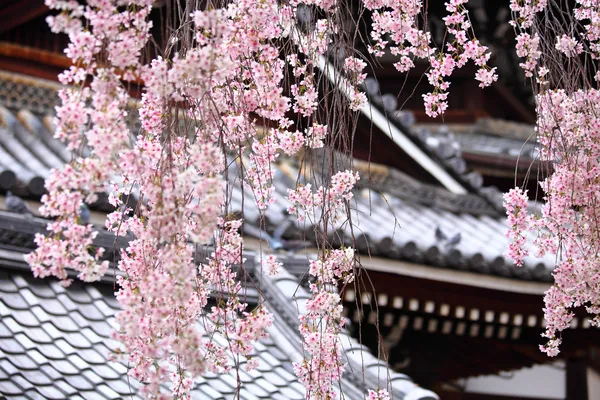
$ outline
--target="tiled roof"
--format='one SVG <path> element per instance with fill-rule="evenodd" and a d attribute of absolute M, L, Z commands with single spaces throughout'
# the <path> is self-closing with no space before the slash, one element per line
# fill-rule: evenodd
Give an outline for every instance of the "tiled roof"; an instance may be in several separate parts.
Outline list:
<path fill-rule="evenodd" d="M 4 398 L 93 399 L 139 398 L 135 395 L 138 384 L 127 378 L 125 364 L 110 362 L 105 359 L 118 344 L 109 338 L 114 325 L 114 315 L 120 308 L 112 293 L 113 284 L 93 284 L 76 282 L 65 290 L 57 281 L 34 279 L 22 260 L 23 248 L 11 244 L 12 250 L 0 250 L 0 393 Z M 298 311 L 310 296 L 286 270 L 275 279 L 262 275 L 262 290 L 268 307 L 274 312 L 275 322 L 269 333 L 269 338 L 261 340 L 257 346 L 258 370 L 250 372 L 239 371 L 242 384 L 239 399 L 304 399 L 304 389 L 293 373 L 292 361 L 299 361 L 302 353 L 300 337 L 296 329 Z M 342 383 L 344 397 L 351 400 L 364 399 L 364 388 L 385 387 L 388 378 L 396 400 L 436 400 L 436 395 L 415 385 L 406 375 L 391 372 L 387 375 L 387 367 L 349 335 L 343 334 L 340 338 L 348 367 Z M 199 380 L 192 394 L 192 399 L 232 399 L 237 389 L 237 379 L 233 372 L 228 375 L 207 374 Z M 308 265 L 305 257 L 294 261 Z M 247 254 L 251 264 L 254 255 Z M 283 257 L 284 266 L 289 261 Z"/>
<path fill-rule="evenodd" d="M 487 155 L 491 157 L 502 157 L 516 160 L 517 158 L 530 161 L 537 158 L 537 151 L 536 138 L 532 126 L 513 123 L 507 121 L 487 119 L 481 119 L 475 124 L 459 126 L 448 126 L 441 124 L 435 125 L 431 124 L 416 126 L 414 129 L 425 143 L 435 147 L 441 142 L 449 142 L 455 147 L 457 152 Z M 501 129 L 506 129 L 506 134 L 500 134 Z"/>
<path fill-rule="evenodd" d="M 49 174 L 52 168 L 60 167 L 70 160 L 70 155 L 63 146 L 53 136 L 49 118 L 40 119 L 27 110 L 21 110 L 16 115 L 0 105 L 0 188 L 9 189 L 20 183 L 30 194 L 38 196 L 42 194 L 44 189 L 44 180 Z"/>
<path fill-rule="evenodd" d="M 551 279 L 550 272 L 554 264 L 551 255 L 542 261 L 531 257 L 526 260 L 526 268 L 516 268 L 502 256 L 508 242 L 504 236 L 505 220 L 497 211 L 501 204 L 501 197 L 497 191 L 491 190 L 488 201 L 475 194 L 457 195 L 435 186 L 420 183 L 399 171 L 383 167 L 384 172 L 373 185 L 373 179 L 363 179 L 362 187 L 374 189 L 369 192 L 364 191 L 357 196 L 356 208 L 360 213 L 358 231 L 363 233 L 359 238 L 359 247 L 366 255 L 367 245 L 371 254 L 397 259 L 443 267 L 462 269 L 511 277 L 547 281 Z M 0 106 L 0 117 L 5 124 L 0 124 L 0 152 L 4 151 L 8 156 L 0 155 L 0 187 L 4 181 L 4 189 L 9 189 L 15 185 L 31 195 L 39 195 L 43 188 L 43 179 L 47 176 L 49 169 L 68 159 L 66 152 L 51 136 L 50 131 L 40 118 L 24 109 L 15 114 Z M 294 186 L 297 173 L 292 166 L 282 164 L 276 174 L 276 203 L 265 213 L 271 225 L 279 224 L 285 217 L 282 211 L 287 207 L 286 190 Z M 438 225 L 449 237 L 460 232 L 462 239 L 458 246 L 448 247 L 435 240 L 434 232 Z M 245 215 L 249 223 L 258 223 L 259 213 L 250 201 L 245 201 Z M 242 190 L 236 186 L 232 196 L 232 207 L 241 212 Z M 310 226 L 296 227 L 297 232 L 289 231 L 288 235 L 307 235 L 308 240 L 315 236 Z M 11 186 L 8 178 L 1 174 L 15 174 Z M 489 200 L 495 200 L 495 207 L 491 206 Z M 384 197 L 378 194 L 379 189 L 383 192 Z"/>
<path fill-rule="evenodd" d="M 371 253 L 386 257 L 444 267 L 463 269 L 524 279 L 549 280 L 554 261 L 551 256 L 541 260 L 532 257 L 526 260 L 526 268 L 516 268 L 502 256 L 508 241 L 504 238 L 505 220 L 501 214 L 501 194 L 493 188 L 481 188 L 478 194 L 457 195 L 441 188 L 420 183 L 396 170 L 384 168 L 385 174 L 373 185 L 373 179 L 363 180 L 361 185 L 375 190 L 357 196 L 357 208 L 360 212 L 359 245 L 364 253 L 368 243 Z M 12 111 L 0 106 L 0 190 L 12 189 L 22 195 L 39 196 L 43 189 L 42 184 L 50 169 L 69 159 L 70 155 L 51 135 L 53 129 L 49 117 L 40 117 L 26 110 Z M 282 210 L 287 207 L 287 189 L 294 186 L 296 172 L 283 171 L 283 164 L 276 174 L 275 185 L 277 189 L 276 202 L 267 212 L 267 219 L 272 226 L 280 223 L 284 217 Z M 435 241 L 434 231 L 438 225 L 449 237 L 460 232 L 462 239 L 458 245 L 451 247 Z M 257 222 L 258 212 L 247 200 L 245 214 L 249 222 Z M 288 234 L 305 234 L 309 240 L 315 235 L 310 226 L 303 226 Z M 233 195 L 233 207 L 241 208 L 242 191 L 236 186 Z M 385 200 L 375 192 L 380 190 L 385 194 Z M 411 131 L 415 141 L 419 136 Z M 34 105 L 31 99 L 24 104 Z M 0 82 L 5 78 L 0 73 Z"/>
<path fill-rule="evenodd" d="M 352 236 L 357 237 L 357 245 L 363 256 L 368 254 L 417 263 L 527 280 L 550 281 L 555 258 L 550 255 L 541 260 L 532 256 L 525 258 L 525 268 L 516 267 L 503 256 L 509 242 L 504 235 L 506 228 L 506 218 L 481 205 L 480 199 L 472 195 L 454 195 L 436 187 L 420 184 L 400 172 L 383 168 L 385 175 L 374 184 L 365 174 L 358 186 L 362 187 L 352 201 L 355 223 L 352 233 L 349 224 L 345 224 L 340 231 L 333 229 L 330 239 L 335 242 L 341 239 L 348 245 Z M 285 218 L 287 189 L 293 187 L 299 172 L 290 165 L 280 168 L 275 176 L 275 202 L 266 212 L 266 218 L 273 229 Z M 285 232 L 289 237 L 315 238 L 314 229 L 308 219 L 301 224 L 296 224 Z M 259 214 L 252 201 L 246 201 L 244 211 L 248 223 L 258 224 Z M 436 238 L 435 231 L 438 226 L 448 238 L 460 234 L 460 242 L 452 246 Z M 234 191 L 232 206 L 235 211 L 241 211 L 241 191 Z M 379 188 L 380 193 L 368 188 Z M 249 191 L 245 196 L 253 196 Z"/>

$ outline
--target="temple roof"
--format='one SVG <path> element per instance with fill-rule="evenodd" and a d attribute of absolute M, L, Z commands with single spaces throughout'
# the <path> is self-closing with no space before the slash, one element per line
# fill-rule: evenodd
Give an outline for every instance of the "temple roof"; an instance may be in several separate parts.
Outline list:
<path fill-rule="evenodd" d="M 0 213 L 0 227 L 13 226 L 13 235 L 3 230 L 0 240 L 0 393 L 7 398 L 33 398 L 60 399 L 64 398 L 113 399 L 134 396 L 139 384 L 126 376 L 127 366 L 118 362 L 107 362 L 106 358 L 118 343 L 110 338 L 119 305 L 114 296 L 114 281 L 109 274 L 104 281 L 93 284 L 77 282 L 65 289 L 54 279 L 34 279 L 22 256 L 32 249 L 23 239 L 33 231 L 44 229 L 45 221 L 40 219 Z M 304 399 L 304 389 L 293 373 L 292 362 L 302 358 L 301 340 L 297 330 L 298 310 L 302 310 L 310 295 L 299 283 L 298 279 L 285 270 L 286 265 L 308 264 L 306 256 L 283 256 L 279 257 L 285 266 L 281 275 L 275 278 L 261 274 L 261 292 L 269 309 L 274 312 L 275 321 L 267 339 L 262 339 L 256 347 L 260 366 L 253 372 L 239 371 L 242 384 L 240 395 L 242 399 Z M 415 385 L 408 376 L 387 370 L 386 364 L 380 361 L 348 334 L 343 332 L 339 337 L 347 367 L 341 385 L 346 399 L 363 399 L 365 388 L 387 387 L 393 389 L 395 399 L 418 400 L 436 400 L 436 395 Z M 207 374 L 199 380 L 192 394 L 192 398 L 230 399 L 238 386 L 233 372 L 225 375 Z M 256 261 L 260 257 L 255 253 L 249 252 L 245 254 L 247 270 L 254 274 L 260 274 Z M 102 231 L 95 244 L 102 244 L 110 235 Z"/>

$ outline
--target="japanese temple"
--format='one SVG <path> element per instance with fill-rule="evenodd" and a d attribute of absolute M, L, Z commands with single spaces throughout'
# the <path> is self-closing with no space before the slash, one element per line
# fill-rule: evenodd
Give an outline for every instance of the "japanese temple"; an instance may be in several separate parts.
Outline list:
<path fill-rule="evenodd" d="M 474 24 L 485 27 L 484 38 L 498 55 L 492 61 L 506 78 L 485 91 L 477 88 L 468 69 L 453 78 L 449 110 L 443 120 L 427 119 L 419 102 L 426 88 L 418 68 L 405 77 L 393 69 L 393 60 L 383 57 L 363 87 L 370 101 L 361 112 L 354 141 L 353 163 L 362 175 L 352 203 L 360 234 L 342 228 L 331 231 L 330 240 L 340 247 L 356 241 L 362 266 L 356 286 L 340 287 L 350 328 L 340 337 L 347 366 L 341 388 L 345 399 L 363 399 L 365 390 L 388 385 L 395 400 L 600 399 L 600 334 L 581 313 L 564 334 L 560 355 L 552 360 L 538 350 L 544 329 L 543 294 L 551 285 L 555 257 L 526 258 L 524 267 L 518 268 L 504 257 L 506 224 L 501 194 L 516 182 L 534 188 L 549 168 L 537 161 L 531 94 L 516 77 L 518 64 L 508 23 L 508 2 L 481 1 L 471 1 Z M 34 249 L 33 235 L 45 231 L 47 220 L 9 213 L 0 199 L 0 398 L 63 399 L 107 399 L 134 398 L 138 384 L 128 378 L 126 365 L 105 360 L 116 343 L 109 338 L 119 306 L 114 296 L 115 268 L 97 284 L 77 282 L 67 289 L 50 279 L 34 279 L 22 256 Z M 62 52 L 68 38 L 52 34 L 44 21 L 49 12 L 42 0 L 0 0 L 0 197 L 9 190 L 23 198 L 36 210 L 49 172 L 70 160 L 70 153 L 53 136 L 52 118 L 60 86 L 55 77 L 71 64 Z M 264 282 L 260 292 L 248 284 L 249 302 L 263 295 L 276 320 L 268 338 L 258 345 L 260 367 L 250 374 L 240 371 L 243 384 L 239 399 L 301 399 L 306 396 L 290 365 L 303 355 L 298 329 L 298 304 L 307 301 L 306 270 L 317 249 L 309 248 L 296 253 L 275 252 L 285 266 L 281 277 L 262 276 L 256 263 L 269 246 L 247 232 L 247 271 Z M 277 164 L 275 202 L 265 213 L 269 233 L 286 221 L 286 190 L 309 173 L 298 160 L 289 158 Z M 234 375 L 208 375 L 194 388 L 192 399 L 232 399 L 238 384 Z M 115 238 L 100 228 L 105 214 L 112 209 L 102 195 L 92 207 L 92 221 L 101 230 L 95 244 L 106 247 L 105 257 L 114 263 L 126 242 L 113 243 Z M 231 202 L 250 224 L 260 228 L 259 211 L 241 198 L 245 189 L 237 185 Z M 314 227 L 294 222 L 284 233 L 284 238 L 314 240 Z M 431 23 L 434 34 L 444 7 L 433 5 Z M 320 69 L 327 78 L 336 73 L 325 58 Z M 327 168 L 327 158 L 316 151 L 317 166 Z M 400 91 L 415 94 L 410 98 L 397 97 Z"/>

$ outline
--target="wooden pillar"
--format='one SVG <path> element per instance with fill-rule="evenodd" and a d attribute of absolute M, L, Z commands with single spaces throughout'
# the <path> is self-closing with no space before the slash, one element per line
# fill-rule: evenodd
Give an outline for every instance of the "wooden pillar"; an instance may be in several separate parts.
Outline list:
<path fill-rule="evenodd" d="M 572 359 L 567 361 L 566 366 L 566 391 L 567 393 L 566 400 L 588 400 L 587 369 L 586 363 L 581 359 Z"/>

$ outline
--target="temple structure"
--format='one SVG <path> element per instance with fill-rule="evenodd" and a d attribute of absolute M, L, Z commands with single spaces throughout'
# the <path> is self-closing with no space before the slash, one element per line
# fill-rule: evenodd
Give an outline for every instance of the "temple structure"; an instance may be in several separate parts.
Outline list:
<path fill-rule="evenodd" d="M 500 193 L 512 185 L 516 164 L 519 182 L 529 176 L 533 186 L 545 167 L 536 161 L 535 142 L 530 139 L 533 116 L 530 104 L 516 81 L 497 82 L 487 92 L 470 86 L 471 76 L 459 75 L 454 79 L 455 97 L 444 122 L 426 119 L 420 106 L 397 96 L 405 77 L 398 74 L 384 57 L 381 69 L 373 70 L 364 88 L 370 101 L 361 114 L 354 144 L 354 164 L 362 176 L 354 198 L 357 231 L 332 227 L 329 239 L 338 246 L 356 241 L 363 267 L 356 286 L 342 287 L 345 314 L 352 323 L 341 339 L 348 368 L 341 386 L 346 399 L 362 399 L 367 388 L 389 385 L 396 399 L 441 399 L 490 400 L 513 399 L 592 399 L 600 397 L 599 332 L 580 314 L 566 334 L 559 359 L 550 360 L 538 350 L 544 325 L 542 293 L 551 285 L 554 257 L 526 259 L 524 268 L 516 268 L 503 256 L 507 243 Z M 33 234 L 44 231 L 47 221 L 0 211 L 0 395 L 9 398 L 129 398 L 138 386 L 126 377 L 127 366 L 105 360 L 114 344 L 109 338 L 118 304 L 114 297 L 114 268 L 101 283 L 76 283 L 66 290 L 52 280 L 34 280 L 22 257 L 33 249 Z M 50 170 L 68 162 L 70 155 L 53 136 L 52 116 L 58 101 L 56 75 L 70 64 L 61 52 L 67 38 L 51 34 L 44 20 L 48 13 L 42 0 L 0 1 L 0 198 L 8 189 L 37 206 Z M 261 276 L 256 266 L 262 252 L 271 252 L 267 244 L 247 231 L 247 271 L 263 281 L 261 292 L 276 317 L 270 338 L 259 345 L 260 369 L 250 374 L 242 373 L 241 399 L 300 399 L 306 395 L 290 367 L 301 355 L 301 340 L 296 328 L 299 305 L 306 301 L 305 277 L 309 259 L 317 253 L 311 247 L 296 254 L 275 252 L 284 264 L 284 273 L 276 279 Z M 308 171 L 291 158 L 277 164 L 275 203 L 265 214 L 269 233 L 287 221 L 285 194 Z M 192 398 L 231 399 L 238 385 L 232 376 L 207 376 L 196 387 Z M 498 16 L 487 37 L 498 48 L 508 39 L 502 9 L 493 2 L 473 2 L 476 22 Z M 242 200 L 243 188 L 234 185 L 233 204 L 251 226 L 260 227 L 259 212 Z M 114 263 L 126 242 L 117 242 L 102 230 L 95 244 L 106 247 L 105 257 Z M 314 240 L 314 227 L 290 223 L 283 238 Z M 102 195 L 92 207 L 92 219 L 100 231 L 103 215 L 111 208 Z M 320 72 L 332 80 L 335 72 L 324 58 Z M 248 283 L 248 300 L 258 302 L 259 292 Z M 505 70 L 511 70 L 511 53 L 501 51 Z M 418 71 L 408 77 L 408 86 L 420 87 Z"/>

